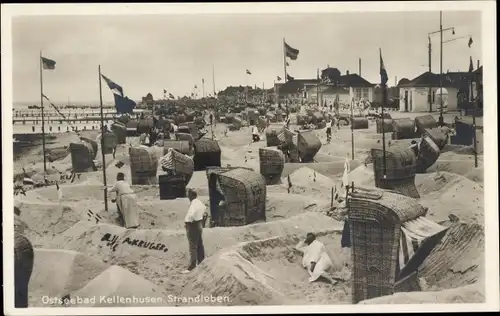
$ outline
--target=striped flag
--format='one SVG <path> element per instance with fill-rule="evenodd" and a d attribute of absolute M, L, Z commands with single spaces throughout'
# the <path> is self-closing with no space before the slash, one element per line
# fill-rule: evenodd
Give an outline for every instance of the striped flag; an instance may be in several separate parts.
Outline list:
<path fill-rule="evenodd" d="M 101 74 L 101 75 L 106 82 L 109 88 L 115 95 L 120 95 L 118 96 L 124 97 L 124 95 L 123 88 L 119 85 L 112 81 L 112 80 Z"/>
<path fill-rule="evenodd" d="M 41 57 L 42 67 L 45 70 L 54 70 L 55 68 L 56 62 L 53 60 L 47 58 Z"/>
<path fill-rule="evenodd" d="M 246 74 L 251 75 L 251 73 L 247 68 L 246 70 Z"/>
<path fill-rule="evenodd" d="M 284 43 L 285 53 L 286 57 L 288 57 L 292 60 L 296 60 L 298 56 L 299 52 L 299 50 L 292 47 L 285 42 Z"/>

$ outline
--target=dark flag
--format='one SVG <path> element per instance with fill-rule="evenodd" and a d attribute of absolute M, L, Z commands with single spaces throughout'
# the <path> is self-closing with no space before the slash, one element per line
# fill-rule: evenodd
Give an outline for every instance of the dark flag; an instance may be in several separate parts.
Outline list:
<path fill-rule="evenodd" d="M 468 43 L 468 47 L 470 48 L 473 43 L 472 37 L 471 36 Z"/>
<path fill-rule="evenodd" d="M 279 76 L 277 76 L 277 81 L 281 81 L 283 79 Z"/>
<path fill-rule="evenodd" d="M 54 70 L 56 62 L 53 60 L 47 58 L 41 57 L 42 64 L 42 68 L 48 70 Z"/>
<path fill-rule="evenodd" d="M 169 93 L 169 97 L 172 99 L 175 99 L 175 96 L 171 93 Z"/>
<path fill-rule="evenodd" d="M 168 93 L 167 92 L 167 90 L 165 89 L 163 89 L 164 94 Z"/>
<path fill-rule="evenodd" d="M 285 56 L 290 58 L 292 60 L 296 60 L 298 56 L 299 52 L 299 50 L 294 48 L 290 46 L 285 42 L 284 41 L 285 55 Z"/>
<path fill-rule="evenodd" d="M 117 94 L 114 94 L 115 106 L 117 113 L 132 113 L 136 105 L 136 102 L 126 97 L 123 97 Z"/>
<path fill-rule="evenodd" d="M 287 81 L 291 81 L 295 79 L 295 78 L 287 74 Z"/>
<path fill-rule="evenodd" d="M 251 73 L 247 68 L 246 70 L 246 74 L 251 75 Z"/>
<path fill-rule="evenodd" d="M 290 64 L 286 61 L 285 60 L 285 65 L 288 66 L 290 66 Z"/>
<path fill-rule="evenodd" d="M 204 78 L 202 78 L 202 82 L 204 85 L 205 81 L 204 83 Z"/>
<path fill-rule="evenodd" d="M 386 86 L 388 79 L 387 71 L 386 70 L 383 60 L 381 52 L 381 48 L 380 51 L 380 68 L 381 84 L 384 86 Z"/>
<path fill-rule="evenodd" d="M 106 82 L 111 91 L 116 95 L 120 95 L 118 96 L 124 97 L 123 88 L 119 85 L 112 81 L 112 80 L 101 74 L 101 75 Z"/>

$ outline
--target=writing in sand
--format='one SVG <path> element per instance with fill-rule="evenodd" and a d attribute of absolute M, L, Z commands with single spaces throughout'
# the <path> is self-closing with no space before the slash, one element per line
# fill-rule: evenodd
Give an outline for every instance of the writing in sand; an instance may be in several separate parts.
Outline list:
<path fill-rule="evenodd" d="M 112 235 L 111 233 L 107 233 L 102 237 L 101 242 L 106 242 L 106 246 L 109 246 L 114 252 L 118 245 L 125 243 L 129 245 L 147 249 L 152 250 L 156 250 L 165 252 L 169 251 L 165 244 L 159 243 L 147 242 L 143 240 L 137 239 L 133 239 L 126 237 L 123 241 L 119 242 L 119 235 Z"/>

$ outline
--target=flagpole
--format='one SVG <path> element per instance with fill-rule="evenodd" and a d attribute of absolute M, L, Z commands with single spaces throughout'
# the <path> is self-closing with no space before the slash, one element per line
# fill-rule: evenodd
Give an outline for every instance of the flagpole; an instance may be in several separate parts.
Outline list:
<path fill-rule="evenodd" d="M 204 79 L 202 79 L 202 90 L 203 98 L 205 98 L 205 92 L 204 83 Z"/>
<path fill-rule="evenodd" d="M 284 78 L 285 84 L 287 81 L 287 77 L 286 60 L 286 54 L 285 45 L 286 41 L 285 43 L 285 39 L 283 36 L 283 52 L 284 68 L 284 73 L 285 77 Z"/>
<path fill-rule="evenodd" d="M 44 115 L 43 94 L 43 70 L 42 55 L 42 51 L 40 51 L 40 55 L 39 59 L 40 65 L 40 76 L 41 106 L 41 110 L 42 130 L 42 147 L 43 159 L 44 173 L 46 174 L 47 170 L 46 163 L 46 152 L 45 131 L 45 124 Z"/>
<path fill-rule="evenodd" d="M 213 92 L 215 98 L 216 96 L 215 80 L 215 77 L 214 64 L 212 65 L 212 69 L 213 85 Z"/>
<path fill-rule="evenodd" d="M 105 211 L 108 211 L 107 189 L 106 168 L 106 164 L 104 148 L 104 123 L 103 104 L 102 95 L 101 74 L 101 68 L 99 64 L 98 68 L 99 76 L 99 83 L 100 105 L 101 127 L 101 147 L 102 159 L 103 175 L 104 193 L 104 197 Z"/>
<path fill-rule="evenodd" d="M 351 129 L 351 144 L 352 142 L 351 160 L 354 160 L 354 142 L 353 125 L 353 110 L 354 98 L 352 98 L 351 101 L 351 123 L 350 121 Z"/>
<path fill-rule="evenodd" d="M 382 133 L 382 140 L 383 160 L 383 174 L 384 184 L 385 186 L 386 174 L 386 154 L 385 133 L 385 122 L 384 111 L 384 107 L 387 101 L 387 86 L 385 82 L 384 84 L 382 79 L 382 85 L 383 101 L 381 105 Z M 379 48 L 380 59 L 381 58 L 382 58 L 381 52 L 381 48 Z M 385 70 L 385 66 L 384 64 L 384 68 Z"/>

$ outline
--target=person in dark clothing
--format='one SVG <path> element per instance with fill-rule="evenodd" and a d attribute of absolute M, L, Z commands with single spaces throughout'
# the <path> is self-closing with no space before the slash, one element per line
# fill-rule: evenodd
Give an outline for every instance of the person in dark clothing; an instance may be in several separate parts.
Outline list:
<path fill-rule="evenodd" d="M 153 146 L 155 143 L 157 139 L 157 134 L 154 128 L 152 128 L 150 129 L 149 138 L 149 146 Z"/>
<path fill-rule="evenodd" d="M 213 125 L 213 114 L 210 114 L 209 117 L 210 125 Z"/>
<path fill-rule="evenodd" d="M 28 285 L 33 270 L 34 258 L 34 251 L 31 242 L 23 235 L 15 231 L 14 250 L 14 254 L 15 264 L 14 268 L 15 276 L 15 308 L 27 308 L 29 295 L 28 292 Z"/>

